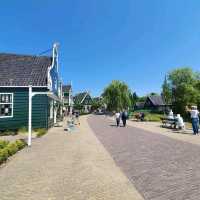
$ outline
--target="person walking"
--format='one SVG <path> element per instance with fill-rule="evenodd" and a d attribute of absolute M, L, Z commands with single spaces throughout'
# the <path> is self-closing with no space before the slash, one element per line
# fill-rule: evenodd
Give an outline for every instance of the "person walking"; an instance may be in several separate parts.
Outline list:
<path fill-rule="evenodd" d="M 122 117 L 120 118 L 122 118 L 123 126 L 126 127 L 126 121 L 128 117 L 128 115 L 127 111 L 124 110 L 122 113 Z"/>
<path fill-rule="evenodd" d="M 75 115 L 77 124 L 80 125 L 79 115 L 80 115 L 78 110 Z"/>
<path fill-rule="evenodd" d="M 197 108 L 197 106 L 192 106 L 190 110 L 187 105 L 186 110 L 188 112 L 190 112 L 192 122 L 193 134 L 195 135 L 199 133 L 199 112 Z"/>
<path fill-rule="evenodd" d="M 120 112 L 116 112 L 115 116 L 117 125 L 118 128 L 120 124 L 120 119 L 121 115 Z"/>

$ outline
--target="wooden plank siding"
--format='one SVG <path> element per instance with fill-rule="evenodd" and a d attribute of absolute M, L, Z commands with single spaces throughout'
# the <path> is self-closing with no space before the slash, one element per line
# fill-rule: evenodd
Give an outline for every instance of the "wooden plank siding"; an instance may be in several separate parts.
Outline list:
<path fill-rule="evenodd" d="M 13 129 L 18 129 L 22 127 L 28 127 L 28 93 L 28 88 L 0 88 L 0 93 L 13 93 L 13 117 L 9 118 L 0 118 L 0 130 Z M 37 95 L 33 97 L 32 102 L 32 127 L 35 128 L 48 128 L 52 126 L 53 124 L 53 120 L 48 120 L 49 116 L 49 106 L 50 98 L 45 95 Z M 42 92 L 47 91 L 45 88 L 38 88 L 32 90 L 37 92 L 42 91 Z"/>
<path fill-rule="evenodd" d="M 53 100 L 49 98 L 47 98 L 47 103 L 48 107 L 47 112 L 47 119 L 48 119 L 47 123 L 48 127 L 46 128 L 49 128 L 53 126 L 54 124 L 54 119 L 50 119 L 50 102 Z"/>
<path fill-rule="evenodd" d="M 33 97 L 32 102 L 32 127 L 35 128 L 47 128 L 48 126 L 48 97 L 45 95 L 37 95 Z"/>

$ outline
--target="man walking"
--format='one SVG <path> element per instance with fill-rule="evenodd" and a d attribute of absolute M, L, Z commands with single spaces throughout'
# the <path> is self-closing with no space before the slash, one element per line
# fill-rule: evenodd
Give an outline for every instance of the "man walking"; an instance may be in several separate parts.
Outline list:
<path fill-rule="evenodd" d="M 190 110 L 187 105 L 186 110 L 186 111 L 190 112 L 192 122 L 193 134 L 195 135 L 199 133 L 199 111 L 197 110 L 197 106 L 192 106 Z"/>
<path fill-rule="evenodd" d="M 122 113 L 122 118 L 123 126 L 126 127 L 126 121 L 128 117 L 128 115 L 127 111 L 124 110 Z"/>

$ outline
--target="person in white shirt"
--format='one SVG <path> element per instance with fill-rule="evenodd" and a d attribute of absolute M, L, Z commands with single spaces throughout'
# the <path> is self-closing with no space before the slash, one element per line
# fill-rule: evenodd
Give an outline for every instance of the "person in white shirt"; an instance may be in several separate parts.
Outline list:
<path fill-rule="evenodd" d="M 185 127 L 185 125 L 183 119 L 180 114 L 177 114 L 177 118 L 176 116 L 177 121 L 177 125 L 179 129 L 184 129 Z"/>
<path fill-rule="evenodd" d="M 187 105 L 186 110 L 186 111 L 190 112 L 192 123 L 193 130 L 193 134 L 195 135 L 199 133 L 199 112 L 197 108 L 197 106 L 192 106 L 190 110 Z"/>
<path fill-rule="evenodd" d="M 174 115 L 172 110 L 171 109 L 167 117 L 169 119 L 174 119 Z"/>
<path fill-rule="evenodd" d="M 121 113 L 117 111 L 115 115 L 117 126 L 118 127 L 119 127 L 121 114 L 119 114 Z"/>

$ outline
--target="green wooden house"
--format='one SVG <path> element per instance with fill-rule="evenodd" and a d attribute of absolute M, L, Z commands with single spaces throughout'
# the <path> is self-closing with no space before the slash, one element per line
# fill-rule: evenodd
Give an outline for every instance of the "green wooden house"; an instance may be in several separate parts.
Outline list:
<path fill-rule="evenodd" d="M 47 128 L 51 127 L 56 123 L 59 118 L 62 118 L 62 99 L 61 89 L 62 85 L 58 73 L 58 56 L 57 47 L 58 46 L 54 45 L 52 56 L 42 56 L 20 55 L 4 53 L 0 53 L 0 131 L 10 129 L 16 130 L 22 127 L 28 127 L 29 113 L 29 89 L 31 86 L 33 94 L 35 94 L 32 98 L 32 128 Z"/>
<path fill-rule="evenodd" d="M 63 102 L 64 110 L 68 113 L 72 113 L 73 107 L 73 103 L 74 105 L 73 100 L 72 85 L 70 84 L 68 85 L 64 85 L 62 86 Z"/>
<path fill-rule="evenodd" d="M 91 112 L 92 102 L 93 102 L 92 98 L 89 93 L 90 92 L 83 92 L 76 94 L 74 97 L 74 106 L 75 108 L 79 106 L 76 105 L 81 105 L 82 109 L 81 111 L 85 113 L 87 113 Z"/>

